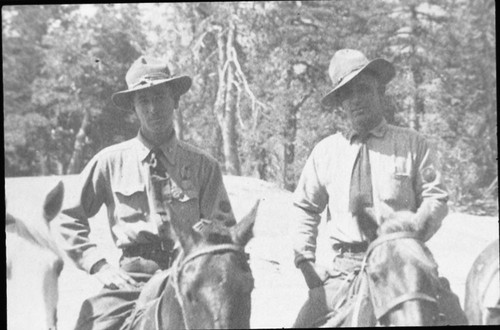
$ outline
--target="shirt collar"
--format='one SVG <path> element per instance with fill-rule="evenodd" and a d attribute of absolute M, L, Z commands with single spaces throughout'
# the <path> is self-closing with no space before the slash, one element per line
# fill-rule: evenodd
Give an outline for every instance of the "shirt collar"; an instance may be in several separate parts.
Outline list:
<path fill-rule="evenodd" d="M 163 143 L 158 146 L 156 146 L 151 142 L 145 138 L 143 134 L 139 131 L 137 138 L 140 143 L 140 147 L 139 154 L 141 160 L 144 162 L 149 155 L 152 149 L 159 148 L 163 153 L 167 159 L 170 164 L 175 164 L 175 156 L 177 151 L 178 141 L 175 134 L 175 131 L 173 131 L 167 140 Z"/>
<path fill-rule="evenodd" d="M 385 118 L 382 118 L 382 121 L 368 133 L 368 135 L 372 135 L 379 138 L 382 138 L 385 134 L 387 130 L 387 122 Z M 358 136 L 357 132 L 351 129 L 344 134 L 344 135 L 349 141 L 351 143 L 353 142 L 354 138 Z"/>

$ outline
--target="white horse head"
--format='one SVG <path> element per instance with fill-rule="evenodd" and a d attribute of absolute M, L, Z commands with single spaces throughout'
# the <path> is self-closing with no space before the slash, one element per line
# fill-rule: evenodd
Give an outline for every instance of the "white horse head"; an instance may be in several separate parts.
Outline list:
<path fill-rule="evenodd" d="M 56 217 L 61 208 L 64 195 L 64 185 L 60 181 L 47 195 L 42 207 L 38 207 L 31 214 L 30 219 L 20 218 L 15 215 L 16 210 L 11 210 L 12 213 L 6 213 L 5 223 L 6 239 L 7 285 L 7 307 L 8 329 L 56 329 L 57 323 L 58 279 L 63 267 L 63 253 L 57 246 L 51 234 L 49 222 Z"/>

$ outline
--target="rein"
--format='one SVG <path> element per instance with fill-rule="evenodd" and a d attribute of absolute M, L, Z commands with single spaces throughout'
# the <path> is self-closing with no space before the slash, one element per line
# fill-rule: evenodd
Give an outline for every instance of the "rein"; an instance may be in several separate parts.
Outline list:
<path fill-rule="evenodd" d="M 415 233 L 411 232 L 396 232 L 394 233 L 386 234 L 377 238 L 377 239 L 370 243 L 361 265 L 360 274 L 363 274 L 368 281 L 369 277 L 366 271 L 366 267 L 368 264 L 368 259 L 371 254 L 377 247 L 390 241 L 402 239 L 407 239 L 420 240 L 419 236 Z M 411 300 L 424 300 L 438 304 L 436 298 L 424 293 L 416 292 L 410 292 L 401 295 L 392 300 L 390 304 L 381 312 L 374 311 L 376 319 L 379 320 L 391 310 L 402 303 Z M 355 312 L 353 316 L 354 323 L 356 323 L 359 317 L 360 309 L 355 307 Z M 359 295 L 358 300 L 362 299 L 361 295 Z M 359 302 L 355 305 L 359 305 Z"/>
<path fill-rule="evenodd" d="M 184 323 L 186 330 L 189 330 L 185 308 L 180 289 L 180 276 L 183 269 L 188 263 L 199 257 L 209 254 L 218 254 L 231 252 L 243 255 L 245 255 L 244 248 L 238 245 L 234 244 L 218 244 L 220 245 L 209 246 L 201 249 L 193 253 L 189 254 L 175 265 L 175 269 L 173 269 L 172 276 L 172 280 L 175 292 L 176 297 L 181 308 Z M 159 317 L 159 311 L 155 314 L 157 315 L 156 322 L 156 328 L 159 329 L 160 322 Z"/>

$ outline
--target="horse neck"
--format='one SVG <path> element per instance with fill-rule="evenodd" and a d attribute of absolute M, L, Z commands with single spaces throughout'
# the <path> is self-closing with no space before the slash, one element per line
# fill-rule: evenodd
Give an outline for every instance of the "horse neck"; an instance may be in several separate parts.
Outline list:
<path fill-rule="evenodd" d="M 157 320 L 161 323 L 161 328 L 166 329 L 177 329 L 182 330 L 186 329 L 184 322 L 182 308 L 178 299 L 176 295 L 174 286 L 173 282 L 173 278 L 171 274 L 164 291 L 164 293 L 160 299 L 159 310 L 162 311 L 161 320 Z"/>
<path fill-rule="evenodd" d="M 26 239 L 25 232 L 19 233 L 15 227 L 14 232 L 8 233 L 6 238 L 7 278 L 7 297 L 9 329 L 30 329 L 35 324 L 45 329 L 55 329 L 57 322 L 57 303 L 59 298 L 58 287 L 58 279 L 62 266 L 62 262 L 57 255 L 48 249 L 42 248 L 31 240 Z"/>

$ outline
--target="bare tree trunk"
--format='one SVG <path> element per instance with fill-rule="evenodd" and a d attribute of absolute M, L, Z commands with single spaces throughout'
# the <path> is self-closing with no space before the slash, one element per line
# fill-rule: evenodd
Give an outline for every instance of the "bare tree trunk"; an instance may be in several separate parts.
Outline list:
<path fill-rule="evenodd" d="M 297 133 L 297 115 L 300 109 L 307 99 L 312 95 L 312 90 L 297 103 L 292 103 L 287 107 L 284 132 L 284 139 L 283 172 L 283 184 L 284 188 L 290 191 L 294 191 L 297 183 L 295 182 L 293 166 L 295 158 L 295 141 Z"/>
<path fill-rule="evenodd" d="M 49 175 L 48 157 L 44 154 L 42 150 L 38 150 L 36 153 L 38 160 L 39 167 L 40 171 L 40 175 L 44 176 Z"/>
<path fill-rule="evenodd" d="M 265 148 L 261 148 L 257 156 L 258 161 L 257 164 L 257 170 L 259 175 L 259 179 L 267 181 L 268 177 L 268 160 L 267 151 Z"/>
<path fill-rule="evenodd" d="M 231 23 L 228 30 L 226 39 L 221 31 L 217 37 L 219 61 L 218 69 L 219 77 L 219 83 L 216 100 L 214 106 L 217 119 L 221 130 L 223 146 L 225 172 L 234 175 L 241 175 L 241 170 L 238 153 L 236 127 L 236 92 L 233 86 L 234 78 L 234 65 L 229 62 L 230 54 L 235 38 L 235 26 Z"/>
<path fill-rule="evenodd" d="M 87 132 L 89 131 L 91 122 L 90 117 L 90 112 L 87 108 L 84 111 L 84 116 L 79 130 L 75 138 L 73 153 L 67 169 L 66 174 L 78 174 L 83 166 L 83 154 L 84 148 L 86 144 Z"/>
<path fill-rule="evenodd" d="M 64 166 L 63 162 L 58 159 L 55 159 L 54 161 L 56 169 L 56 174 L 59 175 L 63 175 L 64 173 Z"/>
<path fill-rule="evenodd" d="M 298 108 L 292 104 L 286 109 L 286 114 L 284 134 L 285 142 L 284 141 L 283 169 L 283 182 L 284 188 L 290 191 L 294 191 L 295 187 L 293 175 L 293 165 L 295 157 L 295 141 L 297 129 L 297 114 Z"/>
<path fill-rule="evenodd" d="M 413 105 L 410 109 L 410 127 L 415 130 L 420 131 L 420 117 L 424 110 L 424 101 L 420 92 L 420 87 L 423 82 L 422 66 L 421 62 L 417 53 L 415 41 L 411 41 L 412 57 L 410 60 L 410 69 L 412 73 L 414 84 Z M 419 40 L 419 24 L 418 20 L 417 15 L 416 5 L 410 5 L 411 19 L 411 34 L 415 37 L 411 40 Z"/>

